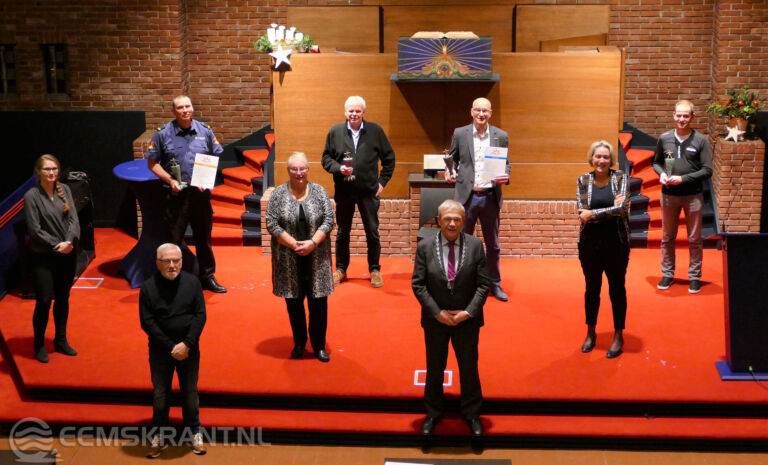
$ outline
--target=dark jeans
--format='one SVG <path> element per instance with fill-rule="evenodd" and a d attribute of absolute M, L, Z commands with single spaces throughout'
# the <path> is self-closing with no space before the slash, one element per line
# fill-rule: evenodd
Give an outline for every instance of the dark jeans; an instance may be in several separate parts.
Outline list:
<path fill-rule="evenodd" d="M 369 272 L 380 270 L 380 256 L 381 248 L 380 241 L 378 212 L 381 200 L 372 193 L 358 193 L 352 195 L 336 196 L 341 198 L 336 198 L 336 219 L 338 227 L 336 242 L 336 269 L 346 271 L 350 261 L 350 236 L 355 207 L 357 205 L 366 236 Z"/>
<path fill-rule="evenodd" d="M 430 325 L 424 328 L 427 366 L 426 380 L 424 394 L 424 401 L 428 416 L 439 417 L 444 411 L 443 379 L 448 357 L 448 343 L 452 345 L 457 358 L 461 391 L 461 414 L 468 419 L 478 416 L 482 402 L 482 393 L 478 369 L 478 348 L 480 327 L 470 322 L 455 327 Z"/>
<path fill-rule="evenodd" d="M 169 192 L 166 201 L 164 216 L 172 243 L 181 246 L 187 226 L 190 225 L 192 229 L 200 276 L 205 278 L 215 274 L 215 261 L 211 244 L 212 220 L 213 211 L 211 205 L 211 194 L 209 190 L 201 191 L 196 187 L 190 186 L 178 193 Z"/>
<path fill-rule="evenodd" d="M 31 253 L 30 259 L 32 278 L 36 299 L 33 317 L 34 341 L 35 350 L 44 346 L 45 334 L 52 301 L 54 302 L 53 311 L 55 326 L 54 343 L 62 343 L 66 341 L 66 328 L 69 311 L 69 297 L 74 278 L 76 267 L 76 253 L 74 250 L 68 254 L 64 255 L 56 253 L 42 254 Z"/>
<path fill-rule="evenodd" d="M 150 347 L 149 354 L 149 362 L 153 388 L 153 408 L 152 427 L 160 427 L 169 425 L 170 398 L 174 371 L 177 373 L 181 392 L 183 420 L 184 426 L 190 428 L 193 434 L 199 432 L 200 428 L 198 388 L 197 388 L 200 360 L 200 354 L 198 349 L 190 350 L 189 357 L 182 361 L 177 361 L 170 355 L 170 351 Z"/>
<path fill-rule="evenodd" d="M 500 254 L 499 235 L 499 230 L 500 220 L 499 216 L 500 208 L 496 200 L 494 192 L 492 190 L 480 195 L 473 192 L 470 196 L 468 201 L 464 205 L 466 213 L 464 232 L 471 235 L 474 234 L 475 227 L 478 220 L 480 221 L 484 242 L 488 273 L 492 281 L 495 285 L 499 285 L 501 281 L 499 261 Z"/>
<path fill-rule="evenodd" d="M 615 330 L 623 330 L 625 326 L 627 302 L 625 279 L 629 256 L 629 246 L 620 241 L 614 228 L 609 234 L 600 234 L 594 235 L 584 234 L 578 245 L 580 260 L 585 279 L 585 314 L 586 324 L 592 326 L 596 325 L 600 302 L 600 297 L 603 273 L 607 276 Z"/>

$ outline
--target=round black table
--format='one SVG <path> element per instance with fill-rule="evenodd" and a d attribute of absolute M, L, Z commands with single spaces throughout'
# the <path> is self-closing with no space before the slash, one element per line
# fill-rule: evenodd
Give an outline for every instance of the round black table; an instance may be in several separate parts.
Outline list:
<path fill-rule="evenodd" d="M 170 241 L 170 237 L 163 219 L 164 204 L 167 193 L 166 189 L 154 173 L 148 169 L 146 160 L 139 159 L 121 163 L 113 168 L 113 174 L 118 178 L 127 182 L 135 196 L 142 214 L 142 231 L 138 241 L 123 259 L 120 264 L 120 270 L 129 282 L 132 288 L 140 287 L 143 282 L 157 270 L 155 262 L 157 246 Z M 182 245 L 183 263 L 184 270 L 197 275 L 198 267 L 196 258 L 186 245 Z"/>

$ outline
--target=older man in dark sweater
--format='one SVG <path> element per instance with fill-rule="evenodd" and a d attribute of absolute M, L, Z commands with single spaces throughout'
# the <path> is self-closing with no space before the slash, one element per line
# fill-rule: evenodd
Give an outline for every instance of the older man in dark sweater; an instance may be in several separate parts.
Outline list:
<path fill-rule="evenodd" d="M 198 388 L 197 384 L 200 364 L 199 339 L 206 320 L 205 304 L 200 282 L 195 276 L 181 270 L 182 253 L 178 246 L 168 243 L 157 248 L 157 262 L 158 272 L 144 282 L 140 290 L 139 307 L 141 327 L 149 337 L 149 361 L 153 387 L 153 428 L 160 428 L 169 424 L 170 397 L 174 370 L 178 375 L 183 405 L 184 435 L 191 434 L 193 453 L 201 455 L 206 453 L 200 430 Z M 152 439 L 151 449 L 147 456 L 155 459 L 166 446 L 163 435 L 155 434 Z"/>

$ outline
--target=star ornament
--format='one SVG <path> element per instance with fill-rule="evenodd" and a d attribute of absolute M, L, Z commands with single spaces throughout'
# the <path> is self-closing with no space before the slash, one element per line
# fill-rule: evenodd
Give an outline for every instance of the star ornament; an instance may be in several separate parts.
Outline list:
<path fill-rule="evenodd" d="M 747 131 L 740 130 L 737 126 L 732 127 L 726 126 L 728 133 L 723 140 L 727 140 L 732 139 L 735 143 L 743 139 L 742 135 Z"/>
<path fill-rule="evenodd" d="M 292 52 L 292 48 L 283 49 L 280 45 L 276 50 L 268 54 L 275 59 L 275 63 L 273 68 L 276 70 L 280 68 L 281 64 L 285 63 L 289 68 L 291 65 L 289 58 Z"/>

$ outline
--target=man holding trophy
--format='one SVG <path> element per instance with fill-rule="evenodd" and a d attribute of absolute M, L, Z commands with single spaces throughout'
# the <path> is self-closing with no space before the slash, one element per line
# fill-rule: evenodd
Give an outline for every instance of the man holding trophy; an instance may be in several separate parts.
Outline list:
<path fill-rule="evenodd" d="M 509 166 L 505 152 L 503 170 L 491 178 L 487 176 L 492 163 L 489 148 L 495 147 L 504 148 L 508 147 L 508 133 L 488 123 L 492 115 L 491 102 L 485 98 L 476 98 L 472 104 L 471 110 L 472 124 L 455 129 L 446 162 L 445 179 L 450 183 L 456 183 L 454 199 L 464 206 L 466 213 L 463 232 L 473 235 L 478 219 L 482 228 L 488 272 L 493 284 L 490 289 L 490 294 L 501 301 L 508 301 L 508 296 L 501 286 L 499 262 L 500 251 L 499 238 L 500 221 L 499 216 L 503 197 L 500 185 L 509 183 Z"/>
<path fill-rule="evenodd" d="M 196 154 L 221 155 L 223 148 L 209 126 L 193 118 L 194 110 L 190 98 L 184 94 L 173 98 L 172 109 L 175 119 L 161 127 L 154 133 L 145 157 L 148 163 L 148 168 L 156 174 L 160 180 L 168 186 L 164 217 L 171 241 L 181 246 L 188 223 L 192 227 L 199 270 L 199 276 L 203 288 L 218 293 L 227 292 L 226 288 L 220 285 L 215 278 L 215 260 L 211 245 L 212 218 L 211 193 L 209 189 L 190 186 Z"/>
<path fill-rule="evenodd" d="M 703 252 L 703 245 L 701 236 L 703 201 L 703 187 L 705 180 L 712 176 L 712 154 L 708 137 L 689 127 L 694 118 L 694 107 L 690 101 L 682 100 L 676 103 L 673 115 L 675 128 L 664 133 L 659 137 L 654 157 L 653 168 L 659 175 L 662 186 L 662 226 L 663 232 L 661 244 L 662 258 L 661 267 L 663 276 L 656 288 L 663 290 L 668 289 L 674 281 L 675 265 L 675 242 L 677 234 L 680 211 L 684 210 L 689 243 L 690 259 L 688 274 L 689 282 L 689 293 L 695 294 L 701 291 L 701 272 Z"/>
<path fill-rule="evenodd" d="M 335 285 L 339 284 L 347 279 L 347 270 L 350 259 L 350 236 L 355 206 L 357 206 L 366 235 L 368 264 L 371 286 L 377 288 L 383 286 L 383 280 L 380 270 L 380 243 L 378 214 L 381 193 L 391 178 L 395 167 L 395 154 L 386 135 L 381 127 L 364 119 L 366 103 L 361 96 L 349 96 L 344 105 L 346 121 L 331 128 L 328 132 L 322 158 L 323 168 L 334 176 L 334 198 L 336 205 L 336 222 L 338 226 L 336 242 L 336 270 L 333 275 Z M 382 168 L 379 173 L 379 162 Z"/>

